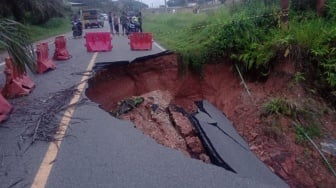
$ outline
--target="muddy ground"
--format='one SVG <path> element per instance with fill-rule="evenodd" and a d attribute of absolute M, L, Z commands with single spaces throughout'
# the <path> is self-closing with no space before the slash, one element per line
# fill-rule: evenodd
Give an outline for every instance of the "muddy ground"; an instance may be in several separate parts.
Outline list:
<path fill-rule="evenodd" d="M 299 119 L 291 114 L 277 113 L 273 114 L 265 113 L 264 105 L 272 99 L 277 98 L 289 101 L 291 109 L 302 109 L 309 112 L 310 117 L 300 116 L 303 124 L 308 121 L 318 125 L 321 135 L 313 140 L 319 145 L 323 141 L 336 136 L 335 128 L 336 122 L 335 111 L 328 107 L 323 100 L 311 94 L 294 79 L 295 67 L 288 61 L 276 65 L 266 80 L 262 82 L 246 82 L 251 96 L 246 91 L 234 67 L 230 63 L 220 62 L 205 65 L 202 76 L 193 73 L 186 69 L 181 70 L 181 63 L 175 53 L 122 65 L 111 66 L 107 69 L 97 72 L 94 78 L 90 80 L 86 94 L 92 100 L 100 104 L 104 110 L 119 118 L 132 121 L 136 127 L 154 139 L 159 143 L 183 152 L 186 156 L 202 160 L 207 163 L 211 162 L 187 117 L 181 113 L 180 107 L 190 114 L 196 109 L 194 101 L 205 99 L 212 103 L 226 115 L 240 134 L 249 144 L 250 148 L 260 160 L 264 162 L 269 168 L 283 179 L 292 187 L 335 187 L 336 179 L 329 170 L 318 153 L 307 140 L 301 138 L 292 121 Z M 325 153 L 334 167 L 336 166 L 336 158 Z M 126 109 L 121 109 L 121 104 L 127 102 Z M 142 102 L 138 104 L 132 103 L 140 98 Z"/>

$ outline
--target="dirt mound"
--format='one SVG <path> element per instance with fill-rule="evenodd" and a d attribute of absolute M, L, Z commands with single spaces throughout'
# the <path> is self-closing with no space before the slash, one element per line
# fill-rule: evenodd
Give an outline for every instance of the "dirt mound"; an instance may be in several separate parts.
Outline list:
<path fill-rule="evenodd" d="M 203 78 L 188 71 L 181 72 L 178 58 L 174 53 L 149 59 L 145 59 L 125 65 L 117 65 L 98 72 L 94 78 L 90 80 L 86 95 L 92 100 L 100 104 L 103 109 L 109 112 L 115 111 L 119 106 L 122 100 L 136 96 L 144 97 L 144 102 L 136 109 L 119 117 L 133 121 L 138 128 L 161 144 L 181 151 L 186 155 L 208 162 L 209 160 L 193 131 L 190 127 L 185 130 L 183 125 L 188 123 L 186 118 L 175 110 L 173 106 L 180 106 L 188 112 L 193 112 L 196 108 L 194 101 L 206 99 L 226 114 L 242 137 L 248 142 L 251 150 L 273 171 L 285 180 L 291 187 L 333 187 L 336 183 L 336 179 L 325 166 L 321 158 L 311 145 L 307 142 L 298 143 L 298 134 L 293 124 L 290 116 L 279 113 L 264 115 L 264 105 L 272 98 L 280 98 L 291 102 L 290 108 L 304 107 L 314 114 L 320 114 L 317 118 L 323 137 L 315 140 L 318 144 L 325 136 L 335 138 L 335 130 L 336 118 L 323 103 L 309 97 L 298 83 L 293 81 L 294 67 L 288 62 L 280 64 L 271 73 L 266 81 L 262 83 L 258 82 L 247 83 L 251 96 L 247 94 L 231 64 L 226 63 L 214 64 L 209 64 L 204 67 Z M 329 156 L 330 161 L 335 165 L 336 159 Z"/>

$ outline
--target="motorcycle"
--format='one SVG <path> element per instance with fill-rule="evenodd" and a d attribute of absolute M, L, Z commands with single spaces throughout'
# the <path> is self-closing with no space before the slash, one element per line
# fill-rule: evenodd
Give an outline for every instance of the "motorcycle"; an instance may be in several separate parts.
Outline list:
<path fill-rule="evenodd" d="M 76 20 L 78 21 L 74 21 L 72 22 L 72 26 L 73 36 L 74 38 L 81 37 L 83 32 L 82 24 L 80 20 Z"/>
<path fill-rule="evenodd" d="M 130 20 L 127 24 L 126 33 L 128 35 L 131 33 L 136 32 L 140 32 L 140 27 L 138 23 L 131 20 L 131 22 Z"/>

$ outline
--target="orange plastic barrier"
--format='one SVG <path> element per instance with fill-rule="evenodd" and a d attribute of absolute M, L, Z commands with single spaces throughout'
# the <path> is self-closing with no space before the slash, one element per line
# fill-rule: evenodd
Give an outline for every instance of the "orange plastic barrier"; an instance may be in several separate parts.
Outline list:
<path fill-rule="evenodd" d="M 48 43 L 40 43 L 38 44 L 37 45 L 37 50 L 36 48 L 37 58 L 37 70 L 39 74 L 41 74 L 49 70 L 55 69 L 56 67 L 56 66 L 53 62 L 48 56 L 49 56 L 49 50 Z"/>
<path fill-rule="evenodd" d="M 55 50 L 54 54 L 53 59 L 58 60 L 66 60 L 70 58 L 71 57 L 66 47 L 66 40 L 65 36 L 57 36 L 55 39 Z"/>
<path fill-rule="evenodd" d="M 5 98 L 0 94 L 0 122 L 2 122 L 8 118 L 8 114 L 12 111 L 13 108 Z"/>
<path fill-rule="evenodd" d="M 85 34 L 86 43 L 85 45 L 87 49 L 87 52 L 102 52 L 111 51 L 113 47 L 111 42 L 112 38 L 110 32 L 90 32 Z"/>
<path fill-rule="evenodd" d="M 27 95 L 32 91 L 35 86 L 34 82 L 32 81 L 26 73 L 21 71 L 16 67 L 13 64 L 11 58 L 7 57 L 5 60 L 5 68 L 4 72 L 6 76 L 6 83 L 2 91 L 1 92 L 4 97 L 8 97 L 11 98 L 19 96 Z"/>
<path fill-rule="evenodd" d="M 136 33 L 131 33 L 129 36 L 130 42 L 130 46 L 131 50 L 151 50 L 152 48 L 153 38 L 152 33 L 146 33 L 134 32 Z"/>

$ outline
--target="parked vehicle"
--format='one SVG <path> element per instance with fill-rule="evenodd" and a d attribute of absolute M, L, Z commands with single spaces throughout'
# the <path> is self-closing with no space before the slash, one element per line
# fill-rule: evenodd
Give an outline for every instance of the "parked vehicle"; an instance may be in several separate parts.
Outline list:
<path fill-rule="evenodd" d="M 96 9 L 87 9 L 82 11 L 83 20 L 85 29 L 89 28 L 98 27 L 104 27 L 104 16 L 102 15 L 100 10 Z"/>
<path fill-rule="evenodd" d="M 108 21 L 108 14 L 104 13 L 99 14 L 104 18 L 104 20 Z"/>

